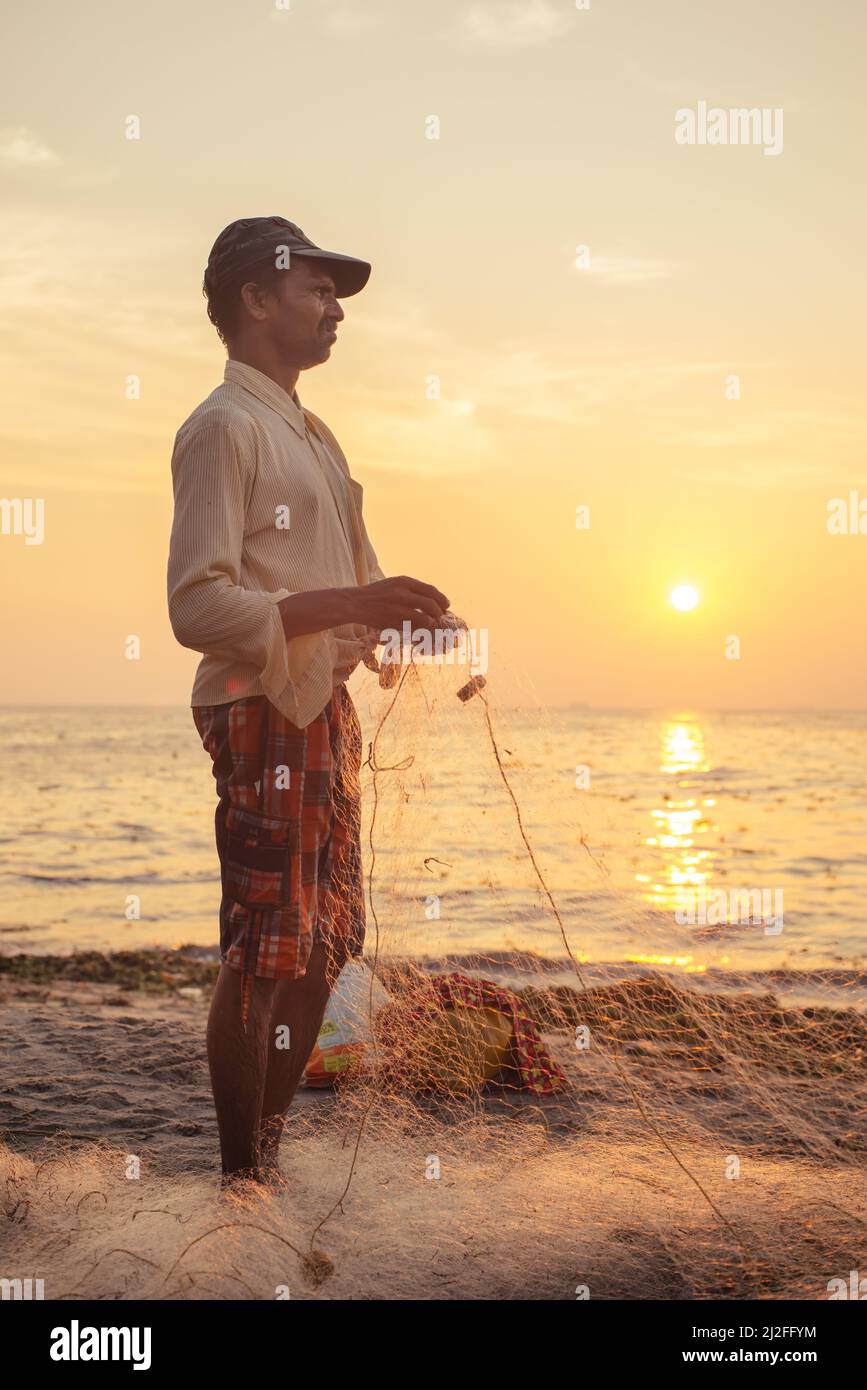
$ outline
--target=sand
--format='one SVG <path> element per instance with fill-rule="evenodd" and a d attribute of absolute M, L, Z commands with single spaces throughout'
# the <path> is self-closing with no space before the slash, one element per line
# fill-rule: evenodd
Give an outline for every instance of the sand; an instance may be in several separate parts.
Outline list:
<path fill-rule="evenodd" d="M 573 1299 L 587 1290 L 593 1298 L 828 1297 L 827 1282 L 867 1263 L 863 1170 L 856 1161 L 830 1162 L 790 1143 L 776 1155 L 755 1145 L 756 1120 L 726 1077 L 667 1065 L 655 1116 L 720 1215 L 654 1137 L 605 1059 L 579 1055 L 563 1034 L 545 1037 L 570 1079 L 568 1093 L 545 1099 L 493 1091 L 457 1119 L 432 1102 L 380 1102 L 367 1117 L 351 1188 L 336 1210 L 352 1161 L 360 1118 L 326 1093 L 301 1090 L 290 1114 L 281 1157 L 286 1189 L 221 1195 L 217 1183 L 218 1149 L 203 1045 L 208 990 L 186 997 L 63 980 L 36 987 L 5 977 L 0 985 L 0 1162 L 3 1274 L 44 1278 L 46 1298 Z M 776 1101 L 788 1086 L 794 1105 L 809 1079 L 775 1077 Z M 740 1181 L 727 1181 L 724 1162 L 733 1147 L 744 1163 Z M 641 1049 L 631 1066 L 647 1069 Z"/>

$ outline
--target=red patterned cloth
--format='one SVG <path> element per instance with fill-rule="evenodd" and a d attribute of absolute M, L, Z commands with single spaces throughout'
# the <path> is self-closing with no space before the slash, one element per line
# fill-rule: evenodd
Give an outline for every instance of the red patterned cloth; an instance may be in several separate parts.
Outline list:
<path fill-rule="evenodd" d="M 541 1039 L 537 1026 L 527 1015 L 515 994 L 487 980 L 467 977 L 457 973 L 419 978 L 412 992 L 420 994 L 410 1007 L 408 1018 L 418 1023 L 420 1028 L 444 1008 L 466 1006 L 496 1010 L 512 1020 L 511 1061 L 519 1076 L 519 1088 L 537 1096 L 549 1095 L 563 1088 L 568 1083 L 565 1074 L 551 1056 Z M 402 1025 L 407 1021 L 404 1014 Z"/>
<path fill-rule="evenodd" d="M 193 707 L 193 717 L 204 746 L 212 759 L 219 800 L 216 815 L 216 832 L 223 891 L 220 916 L 221 960 L 243 974 L 242 1020 L 246 1028 L 253 976 L 294 980 L 304 976 L 315 938 L 324 943 L 339 969 L 348 957 L 362 953 L 365 929 L 360 840 L 360 784 L 361 737 L 356 712 L 345 686 L 339 684 L 324 711 L 305 728 L 294 727 L 264 696 L 248 697 L 222 705 Z"/>

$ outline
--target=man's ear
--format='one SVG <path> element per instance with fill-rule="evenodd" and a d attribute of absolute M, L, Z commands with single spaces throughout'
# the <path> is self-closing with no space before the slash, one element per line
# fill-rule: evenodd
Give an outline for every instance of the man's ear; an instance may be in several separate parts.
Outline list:
<path fill-rule="evenodd" d="M 266 291 L 255 282 L 248 282 L 241 286 L 240 293 L 241 301 L 251 317 L 258 321 L 262 321 L 266 317 L 267 311 L 265 305 Z"/>

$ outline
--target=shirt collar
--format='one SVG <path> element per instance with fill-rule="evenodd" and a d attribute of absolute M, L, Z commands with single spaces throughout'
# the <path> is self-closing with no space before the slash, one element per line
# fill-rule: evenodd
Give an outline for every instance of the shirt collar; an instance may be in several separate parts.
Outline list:
<path fill-rule="evenodd" d="M 241 386 L 278 413 L 294 430 L 302 438 L 306 438 L 306 427 L 304 414 L 296 392 L 291 396 L 270 377 L 248 364 L 230 358 L 226 363 L 224 374 L 224 380 Z"/>

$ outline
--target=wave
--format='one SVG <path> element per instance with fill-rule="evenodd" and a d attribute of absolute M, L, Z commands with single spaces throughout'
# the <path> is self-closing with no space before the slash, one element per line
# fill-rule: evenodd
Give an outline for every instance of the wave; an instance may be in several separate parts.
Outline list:
<path fill-rule="evenodd" d="M 127 875 L 113 876 L 98 875 L 25 872 L 9 875 L 23 881 L 48 883 L 53 885 L 76 886 L 95 884 L 128 886 L 143 883 L 155 883 L 160 886 L 187 886 L 191 884 L 215 882 L 219 877 L 218 873 L 208 871 L 177 878 L 165 877 L 157 871 L 145 872 L 136 871 Z"/>

